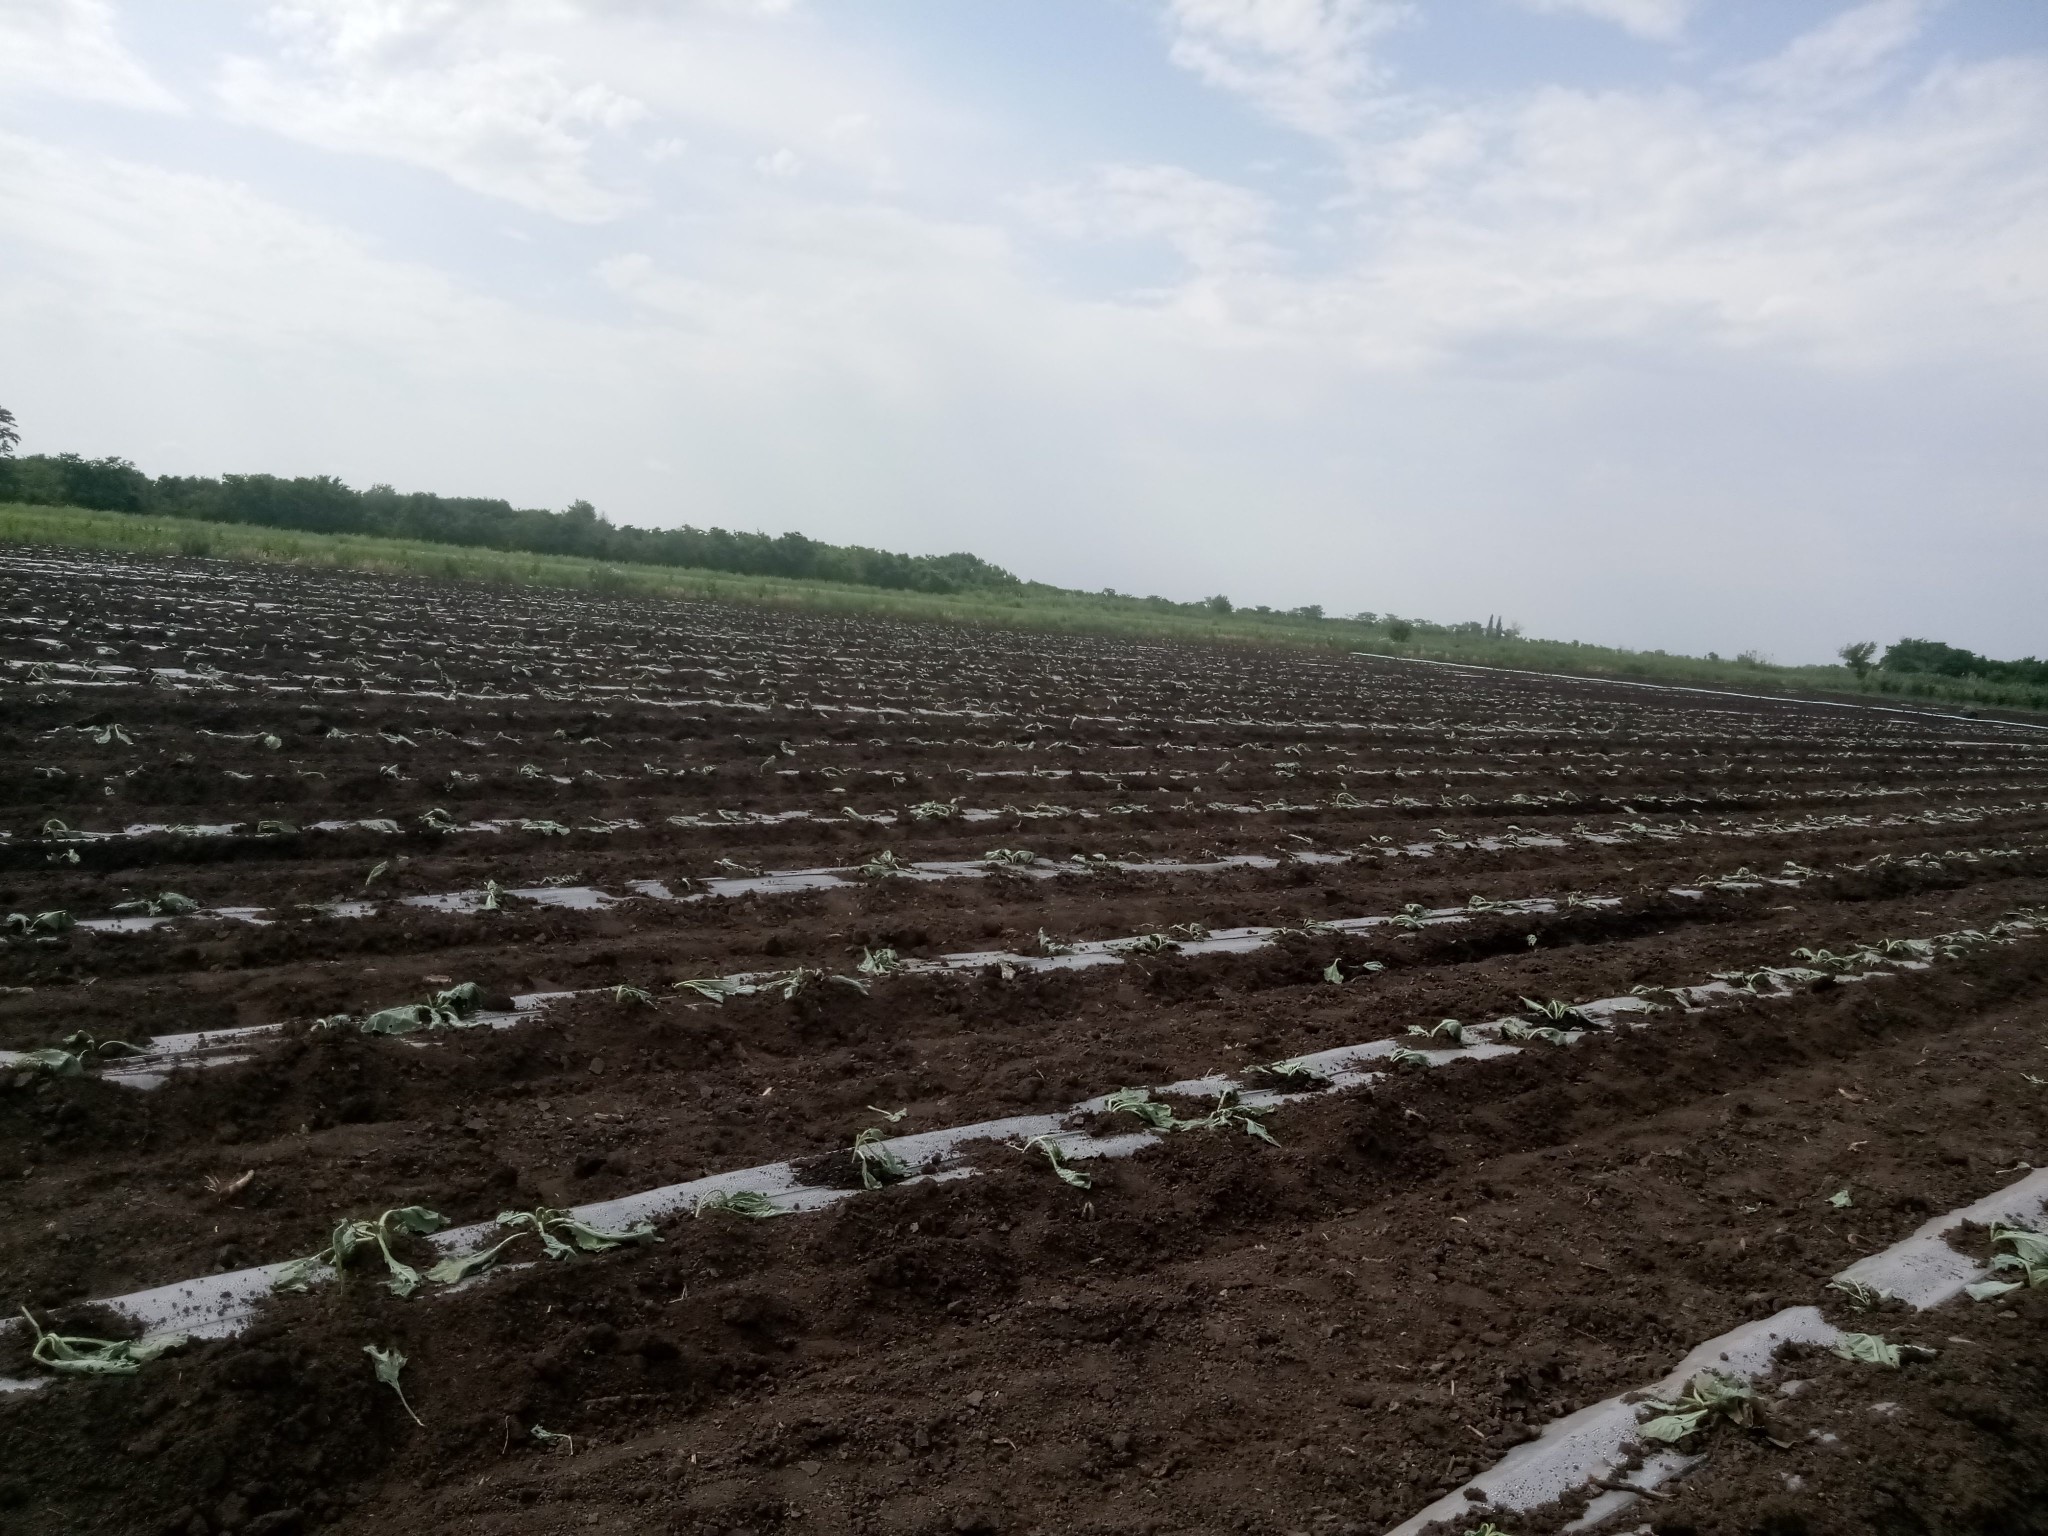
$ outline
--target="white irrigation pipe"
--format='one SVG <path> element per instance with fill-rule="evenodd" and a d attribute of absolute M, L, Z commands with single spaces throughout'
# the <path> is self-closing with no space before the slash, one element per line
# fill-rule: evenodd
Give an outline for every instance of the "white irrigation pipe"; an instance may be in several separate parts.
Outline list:
<path fill-rule="evenodd" d="M 932 1180 L 972 1177 L 982 1170 L 962 1157 L 962 1149 L 975 1143 L 1048 1136 L 1069 1161 L 1128 1155 L 1168 1135 L 1147 1129 L 1101 1138 L 1066 1126 L 1069 1119 L 1106 1111 L 1108 1094 L 1053 1113 L 1020 1116 L 890 1139 L 882 1145 Z M 288 1265 L 275 1263 L 166 1285 L 97 1302 L 136 1323 L 146 1334 L 176 1331 L 203 1338 L 230 1337 L 245 1328 Z M 600 1227 L 665 1218 L 692 1211 L 700 1201 L 723 1192 L 758 1191 L 789 1213 L 823 1209 L 860 1191 L 803 1184 L 796 1165 L 787 1161 L 715 1175 L 578 1207 L 570 1214 Z M 1263 1108 L 1373 1084 L 1389 1074 L 1379 1065 L 1418 1038 L 1405 1036 L 1334 1048 L 1296 1059 L 1329 1086 L 1307 1091 L 1266 1088 L 1222 1074 L 1170 1084 L 1151 1091 L 1162 1096 L 1202 1097 L 1235 1087 L 1248 1107 Z M 1515 1054 L 1527 1048 L 1502 1040 L 1506 1019 L 1469 1026 L 1466 1047 L 1419 1051 L 1431 1068 Z M 464 1253 L 486 1245 L 502 1231 L 493 1224 L 477 1223 L 439 1233 L 430 1241 L 446 1254 Z M 1575 1011 L 1588 1020 L 1614 1022 L 1622 1015 L 1655 1011 L 1655 1006 L 1630 994 L 1579 1004 Z M 1739 995 L 1735 987 L 1716 981 L 1674 990 L 1688 1011 Z M 1839 983 L 1858 982 L 1889 972 L 1838 975 Z M 20 1390 L 40 1383 L 0 1380 L 0 1390 Z M 2041 931 L 2029 922 L 2012 927 L 2031 938 Z M 1934 1223 L 1899 1247 L 1922 1241 Z M 20 1325 L 0 1318 L 0 1334 Z M 1624 1021 L 1636 1027 L 1652 1027 L 1648 1019 Z M 1566 1042 L 1576 1041 L 1584 1031 L 1572 1030 Z M 1980 1277 L 1973 1268 L 1964 1282 Z"/>

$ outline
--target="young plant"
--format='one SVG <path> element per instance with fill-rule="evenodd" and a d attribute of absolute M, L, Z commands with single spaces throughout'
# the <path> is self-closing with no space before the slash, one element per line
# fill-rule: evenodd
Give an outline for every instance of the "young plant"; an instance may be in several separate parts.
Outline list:
<path fill-rule="evenodd" d="M 885 1142 L 886 1132 L 881 1126 L 868 1126 L 858 1132 L 849 1150 L 861 1176 L 863 1188 L 871 1190 L 912 1178 L 912 1170 Z"/>
<path fill-rule="evenodd" d="M 67 911 L 53 910 L 35 914 L 11 913 L 4 921 L 4 928 L 25 937 L 44 935 L 53 936 L 63 934 L 75 926 L 74 919 Z"/>
<path fill-rule="evenodd" d="M 1197 1120 L 1181 1122 L 1178 1129 L 1237 1129 L 1276 1146 L 1276 1140 L 1261 1122 L 1273 1112 L 1270 1108 L 1246 1106 L 1240 1102 L 1238 1090 L 1231 1088 L 1220 1091 L 1215 1105 L 1207 1115 Z"/>
<path fill-rule="evenodd" d="M 2022 1279 L 2012 1281 L 1991 1279 L 1968 1286 L 1967 1293 L 1975 1300 L 1991 1299 L 2021 1288 L 2048 1285 L 2048 1234 L 2012 1224 L 1997 1222 L 1990 1228 L 1993 1247 L 2003 1245 L 2012 1251 L 1996 1255 L 1989 1267 L 1995 1273 L 2018 1273 Z"/>
<path fill-rule="evenodd" d="M 1070 955 L 1076 952 L 1076 946 L 1058 941 L 1049 937 L 1042 927 L 1038 932 L 1037 941 L 1043 954 L 1049 957 Z"/>
<path fill-rule="evenodd" d="M 1444 1019 L 1434 1026 L 1410 1025 L 1406 1034 L 1433 1041 L 1446 1041 L 1453 1047 L 1463 1047 L 1468 1043 L 1465 1034 L 1465 1027 L 1457 1019 Z"/>
<path fill-rule="evenodd" d="M 408 1358 L 395 1348 L 386 1351 L 373 1345 L 365 1345 L 362 1350 L 371 1357 L 376 1380 L 393 1388 L 405 1410 L 417 1425 L 424 1428 L 424 1424 L 407 1400 L 400 1383 L 400 1375 Z"/>
<path fill-rule="evenodd" d="M 558 1445 L 564 1446 L 568 1455 L 574 1457 L 574 1441 L 571 1435 L 548 1430 L 535 1423 L 529 1429 L 529 1437 L 551 1449 Z"/>
<path fill-rule="evenodd" d="M 700 1198 L 692 1207 L 692 1218 L 700 1218 L 708 1211 L 722 1212 L 750 1219 L 771 1219 L 786 1213 L 767 1194 L 752 1190 L 719 1191 Z"/>
<path fill-rule="evenodd" d="M 370 1034 L 405 1035 L 421 1030 L 464 1027 L 481 1008 L 483 999 L 481 988 L 475 982 L 465 982 L 431 994 L 427 1003 L 402 1005 L 377 1011 L 364 1018 L 357 1027 L 363 1032 Z"/>
<path fill-rule="evenodd" d="M 589 1253 L 609 1251 L 631 1243 L 659 1241 L 652 1222 L 643 1221 L 622 1229 L 597 1228 L 565 1209 L 541 1207 L 530 1211 L 509 1211 L 498 1213 L 497 1225 L 514 1229 L 514 1236 L 530 1231 L 539 1238 L 548 1258 L 565 1259 L 578 1251 Z"/>
<path fill-rule="evenodd" d="M 1063 1160 L 1058 1145 L 1050 1136 L 1041 1135 L 1024 1142 L 1019 1150 L 1027 1153 L 1035 1151 L 1042 1153 L 1047 1159 L 1055 1175 L 1070 1186 L 1085 1190 L 1091 1188 L 1090 1175 L 1068 1166 Z"/>
<path fill-rule="evenodd" d="M 1583 1022 L 1582 1017 L 1574 1006 L 1555 999 L 1542 1001 L 1524 997 L 1520 999 L 1531 1012 L 1553 1024 L 1560 1024 L 1568 1022 Z"/>
<path fill-rule="evenodd" d="M 389 1236 L 395 1231 L 427 1236 L 449 1225 L 446 1217 L 425 1207 L 413 1206 L 386 1210 L 375 1221 L 344 1219 L 334 1227 L 329 1246 L 318 1253 L 290 1263 L 273 1283 L 273 1289 L 306 1292 L 321 1268 L 342 1272 L 356 1255 L 374 1243 L 389 1270 L 385 1285 L 395 1296 L 409 1296 L 423 1280 L 420 1272 L 396 1257 L 389 1248 Z"/>
<path fill-rule="evenodd" d="M 909 874 L 909 867 L 901 861 L 889 849 L 875 855 L 859 866 L 859 874 L 871 879 L 884 879 Z"/>
<path fill-rule="evenodd" d="M 78 1336 L 65 1336 L 44 1330 L 24 1306 L 21 1312 L 36 1336 L 31 1358 L 56 1373 L 76 1375 L 131 1375 L 154 1359 L 189 1342 L 189 1335 L 174 1333 L 153 1335 L 137 1340 L 110 1341 Z"/>
<path fill-rule="evenodd" d="M 1709 1370 L 1696 1374 L 1683 1397 L 1674 1402 L 1651 1400 L 1648 1405 L 1660 1415 L 1640 1425 L 1637 1432 L 1641 1438 L 1675 1445 L 1713 1421 L 1723 1420 L 1746 1429 L 1757 1423 L 1754 1389 L 1746 1381 Z"/>
<path fill-rule="evenodd" d="M 153 898 L 144 898 L 116 904 L 112 909 L 116 914 L 138 913 L 150 916 L 185 915 L 200 910 L 200 903 L 177 893 L 166 891 Z"/>
<path fill-rule="evenodd" d="M 60 1077 L 81 1076 L 87 1066 L 109 1056 L 143 1054 L 143 1048 L 118 1040 L 100 1041 L 82 1031 L 66 1036 L 59 1047 L 46 1047 L 22 1053 L 22 1062 L 32 1069 Z"/>
<path fill-rule="evenodd" d="M 721 1006 L 726 998 L 751 994 L 755 989 L 747 984 L 723 978 L 696 978 L 673 983 L 673 990 L 693 992 Z"/>
<path fill-rule="evenodd" d="M 651 1006 L 655 1004 L 655 1000 L 651 993 L 642 988 L 623 983 L 616 985 L 611 989 L 615 1002 L 624 1003 L 629 1001 Z"/>
<path fill-rule="evenodd" d="M 1151 1099 L 1148 1090 L 1141 1088 L 1129 1088 L 1110 1094 L 1104 1101 L 1104 1111 L 1111 1113 L 1127 1112 L 1133 1114 L 1153 1130 L 1163 1132 L 1175 1129 L 1178 1123 L 1169 1105 Z"/>
<path fill-rule="evenodd" d="M 961 803 L 958 796 L 946 802 L 932 801 L 922 802 L 909 807 L 909 813 L 914 820 L 920 822 L 952 819 L 958 815 Z"/>
<path fill-rule="evenodd" d="M 1570 1036 L 1568 1032 L 1553 1025 L 1532 1026 L 1511 1018 L 1501 1023 L 1499 1031 L 1503 1038 L 1518 1042 L 1534 1039 L 1557 1045 L 1570 1044 Z"/>
<path fill-rule="evenodd" d="M 870 949 L 864 946 L 862 959 L 856 968 L 862 974 L 879 977 L 891 974 L 902 969 L 904 964 L 895 949 L 887 947 Z"/>
<path fill-rule="evenodd" d="M 1300 1085 L 1315 1081 L 1319 1075 L 1306 1061 L 1299 1059 L 1289 1059 L 1272 1063 L 1255 1065 L 1251 1070 L 1289 1085 Z"/>
<path fill-rule="evenodd" d="M 996 866 L 1027 867 L 1038 863 L 1038 857 L 1033 851 L 1023 849 L 996 848 L 984 853 L 983 862 Z"/>
<path fill-rule="evenodd" d="M 1843 1359 L 1896 1370 L 1900 1367 L 1903 1355 L 1910 1354 L 1931 1359 L 1937 1351 L 1920 1346 L 1891 1344 L 1880 1336 L 1853 1332 L 1842 1334 L 1830 1347 L 1832 1352 Z"/>
<path fill-rule="evenodd" d="M 1388 1060 L 1396 1066 L 1413 1067 L 1428 1067 L 1432 1065 L 1431 1058 L 1422 1051 L 1405 1047 L 1397 1047 L 1389 1055 Z"/>
<path fill-rule="evenodd" d="M 1113 952 L 1125 955 L 1146 955 L 1176 953 L 1180 948 L 1180 944 L 1165 934 L 1155 932 L 1116 942 L 1106 946 Z"/>

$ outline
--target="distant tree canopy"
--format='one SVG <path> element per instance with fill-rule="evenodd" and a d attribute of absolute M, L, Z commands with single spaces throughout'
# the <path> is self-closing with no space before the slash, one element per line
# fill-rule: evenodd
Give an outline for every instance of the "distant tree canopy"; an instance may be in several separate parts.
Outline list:
<path fill-rule="evenodd" d="M 2036 685 L 2048 685 L 2048 662 L 2029 657 L 2013 661 L 1997 661 L 1942 642 L 1918 639 L 1902 639 L 1887 648 L 1877 666 L 1884 671 L 1926 674 L 1953 677 L 1971 677 Z"/>
<path fill-rule="evenodd" d="M 968 553 L 918 557 L 857 546 L 831 545 L 793 532 L 774 536 L 712 528 L 649 529 L 611 524 L 584 500 L 561 512 L 515 508 L 503 500 L 399 492 L 383 484 L 359 492 L 332 476 L 285 478 L 260 474 L 213 477 L 148 476 L 124 459 L 60 454 L 0 459 L 0 500 L 334 533 L 356 533 L 480 547 L 941 593 L 1022 586 L 1015 575 Z"/>
<path fill-rule="evenodd" d="M 0 407 L 0 458 L 10 457 L 20 440 L 19 434 L 12 411 Z"/>

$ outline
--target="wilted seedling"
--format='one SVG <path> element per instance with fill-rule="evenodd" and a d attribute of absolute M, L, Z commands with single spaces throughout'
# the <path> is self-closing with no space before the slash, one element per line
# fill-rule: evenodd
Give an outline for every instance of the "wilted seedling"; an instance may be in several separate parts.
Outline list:
<path fill-rule="evenodd" d="M 1465 1036 L 1465 1027 L 1457 1019 L 1442 1019 L 1435 1026 L 1409 1025 L 1406 1034 L 1434 1041 L 1447 1041 L 1452 1047 L 1463 1047 L 1468 1043 Z"/>
<path fill-rule="evenodd" d="M 907 875 L 910 871 L 908 866 L 901 861 L 890 851 L 885 850 L 859 865 L 859 873 L 868 878 L 880 879 Z"/>
<path fill-rule="evenodd" d="M 86 1067 L 106 1057 L 143 1054 L 143 1048 L 120 1040 L 101 1041 L 80 1030 L 65 1037 L 60 1046 L 41 1048 L 22 1053 L 20 1061 L 32 1069 L 60 1077 L 81 1076 Z"/>
<path fill-rule="evenodd" d="M 1219 1093 L 1215 1105 L 1207 1115 L 1197 1120 L 1179 1122 L 1175 1129 L 1239 1129 L 1250 1135 L 1277 1146 L 1275 1139 L 1261 1121 L 1273 1111 L 1265 1107 L 1254 1108 L 1241 1103 L 1237 1089 L 1229 1088 Z"/>
<path fill-rule="evenodd" d="M 498 1225 L 515 1229 L 514 1237 L 529 1231 L 540 1238 L 548 1258 L 566 1259 L 579 1251 L 589 1253 L 609 1251 L 633 1242 L 660 1241 L 651 1222 L 641 1221 L 621 1230 L 595 1227 L 566 1209 L 541 1207 L 530 1211 L 501 1211 L 496 1218 Z"/>
<path fill-rule="evenodd" d="M 1995 1273 L 2020 1273 L 2021 1280 L 1990 1279 L 1967 1287 L 1967 1293 L 1974 1299 L 1990 1299 L 2020 1288 L 2048 1285 L 2048 1234 L 2012 1224 L 1998 1222 L 1993 1224 L 1990 1234 L 1994 1248 L 2003 1245 L 2012 1251 L 1995 1256 L 1989 1267 Z"/>
<path fill-rule="evenodd" d="M 751 985 L 723 978 L 695 978 L 672 983 L 674 990 L 693 992 L 721 1006 L 725 999 L 734 996 L 749 995 L 755 990 Z"/>
<path fill-rule="evenodd" d="M 367 889 L 370 885 L 382 877 L 389 871 L 390 865 L 389 861 L 380 861 L 370 869 L 363 883 L 363 888 Z"/>
<path fill-rule="evenodd" d="M 1828 1197 L 1828 1202 L 1833 1208 L 1844 1209 L 1853 1206 L 1853 1199 L 1849 1189 L 1845 1187 Z"/>
<path fill-rule="evenodd" d="M 1107 946 L 1114 953 L 1129 955 L 1147 955 L 1179 952 L 1180 944 L 1162 933 L 1148 933 L 1134 938 L 1115 942 Z"/>
<path fill-rule="evenodd" d="M 1076 952 L 1076 946 L 1051 939 L 1042 927 L 1038 932 L 1037 941 L 1043 954 L 1050 957 L 1070 955 Z"/>
<path fill-rule="evenodd" d="M 21 1312 L 36 1336 L 31 1358 L 56 1373 L 78 1375 L 130 1375 L 165 1352 L 182 1347 L 189 1341 L 188 1335 L 175 1333 L 153 1335 L 137 1340 L 110 1341 L 78 1336 L 65 1336 L 44 1330 L 24 1306 Z"/>
<path fill-rule="evenodd" d="M 424 1424 L 406 1398 L 400 1383 L 400 1375 L 408 1358 L 395 1348 L 387 1351 L 372 1345 L 364 1345 L 363 1351 L 372 1358 L 375 1377 L 378 1381 L 391 1387 L 408 1414 L 418 1426 L 424 1428 Z"/>
<path fill-rule="evenodd" d="M 1133 1114 L 1153 1130 L 1162 1132 L 1175 1129 L 1177 1121 L 1170 1107 L 1151 1098 L 1148 1090 L 1141 1088 L 1128 1088 L 1108 1095 L 1104 1102 L 1105 1113 L 1125 1112 Z"/>
<path fill-rule="evenodd" d="M 166 891 L 154 897 L 137 899 L 117 904 L 111 909 L 116 913 L 139 913 L 150 916 L 183 915 L 198 911 L 201 907 L 197 901 L 174 892 Z"/>
<path fill-rule="evenodd" d="M 1057 1144 L 1050 1136 L 1041 1135 L 1024 1142 L 1019 1150 L 1027 1153 L 1035 1151 L 1043 1154 L 1047 1159 L 1054 1173 L 1065 1183 L 1079 1189 L 1090 1189 L 1092 1181 L 1088 1175 L 1067 1165 L 1063 1160 Z"/>
<path fill-rule="evenodd" d="M 253 1180 L 255 1170 L 252 1168 L 230 1180 L 224 1180 L 212 1175 L 207 1175 L 202 1182 L 207 1192 L 221 1199 L 231 1198 L 246 1189 Z"/>
<path fill-rule="evenodd" d="M 922 802 L 909 807 L 909 813 L 914 820 L 921 822 L 935 820 L 949 820 L 958 815 L 961 803 L 958 796 L 951 800 L 943 802 L 935 801 Z"/>
<path fill-rule="evenodd" d="M 1428 909 L 1418 903 L 1408 903 L 1403 906 L 1401 910 L 1391 916 L 1389 920 L 1393 925 L 1410 930 L 1419 930 L 1427 925 Z"/>
<path fill-rule="evenodd" d="M 1396 1066 L 1411 1067 L 1427 1067 L 1432 1065 L 1430 1057 L 1424 1052 L 1406 1047 L 1396 1047 L 1389 1055 L 1388 1060 Z"/>
<path fill-rule="evenodd" d="M 616 1003 L 635 1002 L 651 1006 L 655 1004 L 655 999 L 650 992 L 642 988 L 622 983 L 610 988 Z"/>
<path fill-rule="evenodd" d="M 1718 1418 L 1747 1429 L 1756 1423 L 1755 1393 L 1748 1382 L 1710 1370 L 1700 1372 L 1693 1378 L 1685 1395 L 1675 1402 L 1651 1400 L 1648 1405 L 1660 1414 L 1639 1426 L 1637 1433 L 1641 1438 L 1676 1444 Z"/>
<path fill-rule="evenodd" d="M 1536 1039 L 1555 1045 L 1566 1045 L 1570 1043 L 1570 1032 L 1552 1025 L 1531 1026 L 1518 1020 L 1511 1019 L 1501 1022 L 1499 1033 L 1507 1040 L 1521 1042 Z"/>
<path fill-rule="evenodd" d="M 12 913 L 5 918 L 4 928 L 25 937 L 40 935 L 56 936 L 71 930 L 76 923 L 68 911 L 53 910 L 34 914 Z"/>
<path fill-rule="evenodd" d="M 1251 1070 L 1262 1075 L 1276 1079 L 1284 1083 L 1298 1085 L 1318 1080 L 1319 1074 L 1303 1059 L 1289 1059 L 1272 1063 L 1255 1065 Z"/>
<path fill-rule="evenodd" d="M 699 1198 L 692 1207 L 693 1218 L 700 1218 L 708 1211 L 722 1212 L 750 1219 L 769 1219 L 784 1214 L 783 1208 L 779 1206 L 765 1193 L 749 1190 L 721 1191 Z"/>
<path fill-rule="evenodd" d="M 392 1254 L 388 1239 L 394 1231 L 426 1236 L 448 1226 L 447 1217 L 419 1205 L 386 1210 L 374 1221 L 345 1219 L 335 1225 L 329 1246 L 316 1254 L 294 1261 L 285 1267 L 273 1283 L 274 1290 L 308 1291 L 315 1275 L 322 1267 L 344 1271 L 355 1255 L 374 1243 L 390 1272 L 384 1284 L 394 1295 L 407 1296 L 421 1283 L 421 1273 Z"/>
<path fill-rule="evenodd" d="M 483 1000 L 481 988 L 475 982 L 465 982 L 434 993 L 426 1003 L 402 1005 L 380 1010 L 365 1017 L 358 1026 L 362 1032 L 372 1034 L 405 1035 L 421 1030 L 464 1027 L 481 1008 Z"/>
<path fill-rule="evenodd" d="M 850 1150 L 861 1177 L 863 1187 L 870 1190 L 909 1179 L 913 1172 L 892 1149 L 885 1145 L 886 1132 L 880 1126 L 870 1126 L 862 1129 L 856 1136 Z"/>
<path fill-rule="evenodd" d="M 481 910 L 486 911 L 500 911 L 504 889 L 495 879 L 490 879 L 486 885 Z"/>
<path fill-rule="evenodd" d="M 873 976 L 885 976 L 903 969 L 904 963 L 894 948 L 884 947 L 870 949 L 864 946 L 862 959 L 856 968 L 862 974 Z"/>
<path fill-rule="evenodd" d="M 459 830 L 459 824 L 441 807 L 433 807 L 420 815 L 419 820 L 429 830 L 447 832 Z"/>
<path fill-rule="evenodd" d="M 529 1436 L 536 1441 L 550 1448 L 560 1445 L 566 1447 L 566 1454 L 574 1456 L 574 1441 L 571 1435 L 548 1430 L 535 1423 L 529 1429 Z"/>
<path fill-rule="evenodd" d="M 1519 1000 L 1534 1014 L 1554 1024 L 1581 1020 L 1581 1016 L 1573 1005 L 1554 999 L 1540 1001 L 1524 996 Z"/>
<path fill-rule="evenodd" d="M 1841 1335 L 1830 1347 L 1833 1353 L 1844 1359 L 1895 1370 L 1900 1367 L 1903 1356 L 1909 1354 L 1924 1358 L 1933 1358 L 1937 1352 L 1921 1346 L 1891 1344 L 1878 1335 L 1848 1332 Z"/>
<path fill-rule="evenodd" d="M 998 866 L 1025 867 L 1033 865 L 1038 862 L 1038 856 L 1032 851 L 1024 849 L 998 848 L 987 851 L 983 856 L 983 862 Z"/>
<path fill-rule="evenodd" d="M 1859 1311 L 1873 1311 L 1891 1298 L 1889 1292 L 1868 1286 L 1858 1281 L 1837 1278 L 1830 1281 L 1825 1288 L 1837 1292 L 1843 1296 L 1850 1306 Z"/>
<path fill-rule="evenodd" d="M 1329 966 L 1322 972 L 1323 980 L 1329 984 L 1341 985 L 1345 979 L 1340 959 L 1333 959 Z"/>

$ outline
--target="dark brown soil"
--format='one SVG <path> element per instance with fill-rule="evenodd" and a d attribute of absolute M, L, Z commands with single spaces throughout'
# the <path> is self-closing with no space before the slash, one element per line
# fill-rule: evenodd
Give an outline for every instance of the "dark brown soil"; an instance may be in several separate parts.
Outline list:
<path fill-rule="evenodd" d="M 136 563 L 14 552 L 0 581 L 0 911 L 93 917 L 165 889 L 274 920 L 178 919 L 146 932 L 14 936 L 1 952 L 0 1047 L 294 1021 L 238 1065 L 184 1071 L 147 1093 L 96 1078 L 0 1077 L 0 1300 L 92 1330 L 91 1300 L 318 1250 L 337 1218 L 422 1203 L 466 1223 L 511 1206 L 570 1205 L 791 1157 L 829 1187 L 859 1183 L 845 1149 L 877 1104 L 937 1130 L 1464 1020 L 1791 963 L 1793 949 L 1978 928 L 2048 899 L 2048 738 L 1986 725 L 1404 670 L 1380 663 L 1055 638 L 183 561 Z M 2042 1117 L 2048 942 L 1981 946 L 1936 966 L 1303 1099 L 1270 1119 L 1278 1148 L 1235 1133 L 1180 1134 L 1069 1189 L 1037 1161 L 989 1144 L 980 1177 L 867 1191 L 812 1216 L 667 1222 L 658 1245 L 504 1272 L 458 1293 L 392 1298 L 370 1279 L 269 1303 L 255 1327 L 107 1381 L 65 1379 L 0 1401 L 0 1529 L 30 1533 L 549 1532 L 1378 1532 L 1450 1489 L 1558 1415 L 1658 1378 L 1702 1338 L 1824 1293 L 1831 1273 L 2047 1160 Z M 1646 1519 L 1660 1532 L 2028 1532 L 2048 1506 L 2039 1303 L 1887 1317 L 1884 1333 L 1943 1351 L 1881 1384 L 1831 1356 L 1786 1364 L 1813 1384 L 1773 1412 L 1788 1450 L 1734 1433 Z M 867 947 L 920 957 L 1203 926 L 1280 925 L 1576 892 L 1620 903 L 1338 938 L 1310 932 L 1246 955 L 1155 954 L 1085 971 L 901 976 L 709 1003 L 670 982 L 807 965 L 849 975 Z M 682 904 L 633 895 L 628 883 L 901 860 L 965 860 L 1019 845 L 1055 860 L 1351 852 L 1348 863 L 852 885 Z M 496 995 L 636 985 L 655 1005 L 590 990 L 511 1028 L 405 1041 L 310 1028 L 313 1017 L 408 1002 L 461 979 Z M 428 911 L 399 899 L 556 878 L 623 898 L 601 910 Z M 371 1372 L 364 1345 L 400 1347 L 417 1427 Z M 239 834 L 66 838 L 69 829 L 240 823 Z M 1705 881 L 1791 862 L 1798 883 L 1725 890 Z M 995 818 L 912 820 L 910 806 L 955 799 Z M 421 821 L 432 808 L 513 828 L 441 833 Z M 20 1333 L 0 1338 L 0 1377 L 33 1375 Z M 381 817 L 400 831 L 312 831 L 315 821 Z M 1515 1520 L 1517 1536 L 1563 1525 L 1565 1508 Z M 370 901 L 346 919 L 306 904 Z"/>

